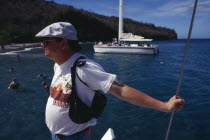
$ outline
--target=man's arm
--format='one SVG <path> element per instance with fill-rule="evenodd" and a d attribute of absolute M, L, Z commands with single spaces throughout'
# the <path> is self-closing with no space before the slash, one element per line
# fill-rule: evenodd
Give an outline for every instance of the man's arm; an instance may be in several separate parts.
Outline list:
<path fill-rule="evenodd" d="M 173 96 L 168 102 L 163 102 L 153 98 L 150 96 L 144 93 L 126 85 L 119 83 L 115 81 L 114 81 L 108 92 L 117 97 L 124 100 L 129 102 L 135 105 L 145 107 L 154 109 L 165 112 L 169 112 L 173 111 L 174 108 L 176 111 L 180 111 L 183 107 L 184 103 L 184 100 L 179 97 L 177 97 Z"/>

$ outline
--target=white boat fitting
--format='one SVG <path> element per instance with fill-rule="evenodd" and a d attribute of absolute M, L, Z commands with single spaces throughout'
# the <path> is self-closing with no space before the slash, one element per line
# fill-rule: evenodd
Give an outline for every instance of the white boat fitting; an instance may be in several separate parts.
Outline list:
<path fill-rule="evenodd" d="M 152 44 L 152 45 L 147 43 L 152 41 L 152 39 L 145 39 L 144 37 L 136 35 L 134 35 L 131 33 L 123 33 L 123 0 L 120 0 L 119 13 L 119 27 L 118 42 L 116 38 L 114 38 L 112 42 L 105 44 L 104 44 L 101 42 L 95 44 L 94 47 L 94 51 L 97 53 L 121 53 L 138 54 L 158 54 L 159 51 L 157 45 Z"/>
<path fill-rule="evenodd" d="M 102 138 L 101 140 L 114 140 L 115 138 L 114 132 L 112 128 L 109 128 L 105 134 Z"/>

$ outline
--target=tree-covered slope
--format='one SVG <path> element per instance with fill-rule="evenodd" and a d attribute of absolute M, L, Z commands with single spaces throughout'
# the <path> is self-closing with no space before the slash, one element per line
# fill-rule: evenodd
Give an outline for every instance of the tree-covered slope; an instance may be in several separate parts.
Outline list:
<path fill-rule="evenodd" d="M 43 28 L 48 25 L 58 21 L 68 22 L 72 23 L 75 27 L 77 29 L 80 41 L 109 41 L 113 38 L 118 36 L 118 17 L 110 17 L 101 15 L 72 7 L 73 6 L 61 5 L 53 2 L 49 2 L 42 0 L 0 0 L 0 20 L 1 18 L 0 27 L 0 43 L 23 42 L 33 42 L 38 40 L 33 36 Z M 160 40 L 177 39 L 177 34 L 173 29 L 169 29 L 164 27 L 157 27 L 153 24 L 147 24 L 139 22 L 129 19 L 124 19 L 124 32 L 131 32 L 137 35 L 141 35 L 147 38 L 151 38 L 156 40 Z M 132 26 L 132 29 L 127 28 Z"/>

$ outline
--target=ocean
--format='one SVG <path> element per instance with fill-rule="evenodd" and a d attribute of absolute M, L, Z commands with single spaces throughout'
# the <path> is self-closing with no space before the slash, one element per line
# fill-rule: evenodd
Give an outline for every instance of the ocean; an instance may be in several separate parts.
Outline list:
<path fill-rule="evenodd" d="M 44 56 L 42 47 L 21 51 L 11 52 L 4 54 L 0 54 L 0 127 L 0 140 L 50 140 L 51 136 L 45 124 L 45 106 L 49 94 L 42 86 L 42 81 L 45 81 L 49 86 L 50 80 L 53 75 L 53 61 Z M 186 40 L 158 41 L 154 42 L 159 46 L 160 53 L 157 55 L 141 55 L 119 54 L 104 54 L 94 53 L 93 48 L 93 43 L 86 43 L 82 44 L 83 49 L 82 52 L 92 59 L 101 64 L 106 71 L 112 73 L 117 74 L 117 78 L 119 82 L 126 84 L 150 95 L 151 96 L 163 101 L 166 101 L 175 94 L 177 88 L 186 42 Z M 188 54 L 179 95 L 185 99 L 186 103 L 184 109 L 180 112 L 175 113 L 169 137 L 169 140 L 210 140 L 210 62 L 210 40 L 206 39 L 191 39 Z M 111 95 L 107 94 L 108 103 L 102 117 L 98 120 L 98 124 L 92 128 L 91 140 L 100 140 L 109 127 L 113 129 L 117 140 L 164 140 L 166 133 L 171 113 L 166 113 L 146 108 L 134 106 Z M 8 90 L 8 86 L 12 77 L 16 77 L 21 86 L 18 91 Z M 38 78 L 38 74 L 44 74 L 48 79 L 42 79 Z M 17 54 L 20 55 L 21 61 L 17 62 Z M 13 67 L 15 72 L 8 72 Z M 165 64 L 160 64 L 161 61 L 165 61 Z"/>

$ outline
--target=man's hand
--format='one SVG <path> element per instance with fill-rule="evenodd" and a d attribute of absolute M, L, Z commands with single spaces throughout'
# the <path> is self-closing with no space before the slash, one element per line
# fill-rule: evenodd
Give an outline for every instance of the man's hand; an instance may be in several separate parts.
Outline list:
<path fill-rule="evenodd" d="M 174 95 L 169 101 L 165 103 L 167 107 L 167 110 L 164 112 L 172 112 L 173 110 L 178 111 L 182 110 L 185 103 L 184 99 L 181 98 L 181 97 Z"/>

